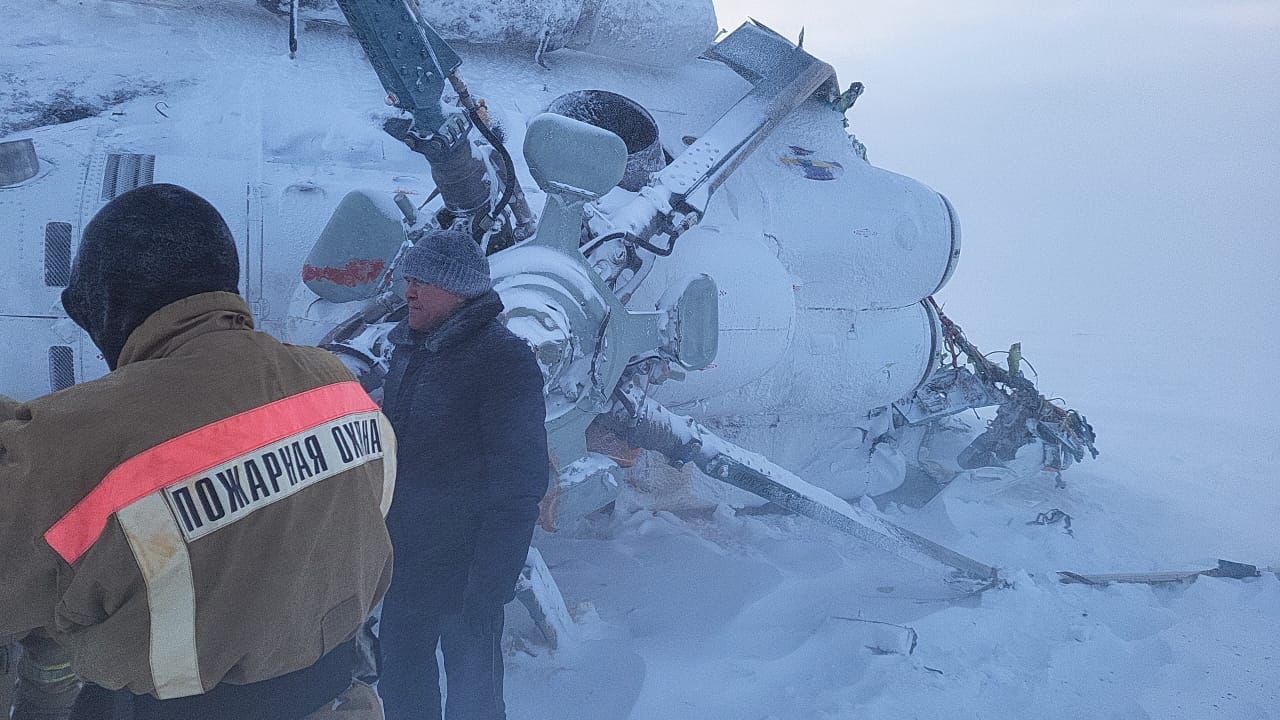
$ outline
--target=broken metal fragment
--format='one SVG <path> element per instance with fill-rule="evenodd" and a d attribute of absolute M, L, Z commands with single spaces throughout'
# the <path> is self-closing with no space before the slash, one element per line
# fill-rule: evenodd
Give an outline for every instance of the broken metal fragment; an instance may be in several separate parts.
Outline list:
<path fill-rule="evenodd" d="M 1220 559 L 1216 568 L 1201 570 L 1102 574 L 1087 575 L 1066 571 L 1060 571 L 1060 582 L 1067 584 L 1080 584 L 1104 586 L 1114 583 L 1133 583 L 1154 585 L 1192 581 L 1201 576 L 1240 579 L 1260 576 L 1264 572 L 1254 565 L 1223 560 Z M 1267 572 L 1276 572 L 1271 569 L 1266 569 Z"/>
<path fill-rule="evenodd" d="M 936 567 L 948 571 L 948 583 L 976 593 L 1003 585 L 996 569 L 929 540 L 806 482 L 765 458 L 727 441 L 690 418 L 676 414 L 638 392 L 633 395 L 619 390 L 616 410 L 601 417 L 634 446 L 659 451 L 676 463 L 692 462 L 708 476 L 752 493 L 792 512 L 809 517 L 921 567 Z"/>
<path fill-rule="evenodd" d="M 1052 525 L 1060 522 L 1062 523 L 1066 534 L 1074 536 L 1071 526 L 1072 520 L 1071 516 L 1060 509 L 1056 508 L 1049 511 L 1038 513 L 1036 518 L 1026 523 L 1028 525 Z"/>

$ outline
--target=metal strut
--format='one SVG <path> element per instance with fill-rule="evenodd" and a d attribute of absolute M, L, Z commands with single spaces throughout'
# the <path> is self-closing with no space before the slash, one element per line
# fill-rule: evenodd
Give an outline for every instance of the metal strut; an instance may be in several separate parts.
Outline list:
<path fill-rule="evenodd" d="M 600 213 L 591 223 L 591 231 L 599 238 L 615 236 L 657 255 L 668 255 L 678 236 L 700 222 L 714 193 L 751 155 L 790 114 L 813 96 L 827 103 L 838 94 L 834 69 L 761 25 L 747 23 L 709 50 L 705 57 L 723 62 L 753 85 L 750 91 L 721 116 L 713 125 L 660 172 L 628 203 L 607 213 Z M 647 262 L 619 294 L 626 299 L 652 266 Z M 660 235 L 667 235 L 666 248 L 652 241 Z"/>
<path fill-rule="evenodd" d="M 658 451 L 678 462 L 692 462 L 708 476 L 725 482 L 770 501 L 792 512 L 808 517 L 903 559 L 924 567 L 946 566 L 951 584 L 971 585 L 970 590 L 981 591 L 1002 584 L 996 568 L 965 556 L 849 503 L 827 491 L 808 483 L 765 458 L 725 440 L 690 418 L 676 414 L 648 398 L 631 398 L 619 393 L 620 408 L 604 417 L 611 427 L 639 447 Z"/>
<path fill-rule="evenodd" d="M 376 3 L 359 0 L 337 0 L 340 7 L 388 95 L 389 103 L 412 114 L 412 120 L 396 117 L 384 123 L 384 130 L 426 158 L 448 213 L 436 217 L 441 226 L 453 225 L 457 220 L 465 220 L 477 241 L 483 240 L 513 197 L 519 231 L 526 236 L 532 232 L 532 215 L 523 199 L 509 155 L 486 121 L 457 72 L 462 62 L 460 57 L 422 17 L 415 0 L 388 0 Z M 471 149 L 470 131 L 477 128 L 504 159 L 506 178 L 491 179 L 485 161 Z M 440 102 L 447 82 L 453 86 L 467 112 L 458 112 L 447 108 Z M 504 182 L 501 202 L 491 203 L 491 182 Z"/>

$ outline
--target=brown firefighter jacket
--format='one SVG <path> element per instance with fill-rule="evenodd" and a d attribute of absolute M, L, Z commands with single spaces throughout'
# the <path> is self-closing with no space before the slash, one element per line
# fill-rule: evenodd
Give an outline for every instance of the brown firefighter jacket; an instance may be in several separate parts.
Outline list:
<path fill-rule="evenodd" d="M 0 423 L 0 636 L 44 627 L 70 652 L 74 669 L 88 682 L 166 699 L 201 693 L 218 684 L 258 682 L 310 666 L 328 651 L 352 638 L 390 583 L 391 550 L 384 520 L 395 480 L 394 437 L 387 422 L 340 362 L 319 349 L 286 345 L 254 329 L 249 309 L 237 294 L 214 292 L 187 297 L 156 312 L 131 334 L 114 373 L 21 405 L 14 420 Z"/>

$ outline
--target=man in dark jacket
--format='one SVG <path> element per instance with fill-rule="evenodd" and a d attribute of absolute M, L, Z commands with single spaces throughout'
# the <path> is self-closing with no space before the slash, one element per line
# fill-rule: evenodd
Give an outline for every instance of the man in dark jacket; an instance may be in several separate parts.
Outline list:
<path fill-rule="evenodd" d="M 503 664 L 500 648 L 504 605 L 512 599 L 549 477 L 542 374 L 530 347 L 499 321 L 504 305 L 491 287 L 487 258 L 467 233 L 439 230 L 424 237 L 403 259 L 410 315 L 389 334 L 395 347 L 384 389 L 384 408 L 399 438 L 400 483 L 387 521 L 395 550 L 395 577 L 383 607 L 381 644 L 384 669 L 379 686 L 389 720 L 442 718 L 436 647 L 441 644 L 447 674 L 447 720 L 499 720 L 505 717 L 502 689 Z"/>

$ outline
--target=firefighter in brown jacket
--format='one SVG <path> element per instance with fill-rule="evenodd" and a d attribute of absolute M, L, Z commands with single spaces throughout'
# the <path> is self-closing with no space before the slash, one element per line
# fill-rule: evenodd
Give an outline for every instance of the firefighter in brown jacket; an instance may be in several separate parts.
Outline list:
<path fill-rule="evenodd" d="M 63 303 L 68 315 L 89 333 L 112 371 L 106 376 L 18 406 L 15 419 L 0 424 L 0 637 L 42 629 L 66 649 L 85 686 L 72 717 L 78 720 L 297 720 L 382 718 L 373 689 L 352 679 L 357 660 L 354 639 L 391 580 L 391 550 L 384 521 L 394 483 L 394 437 L 384 417 L 338 361 L 319 349 L 288 346 L 255 329 L 250 311 L 238 292 L 239 263 L 232 235 L 215 208 L 191 192 L 173 185 L 146 185 L 107 204 L 86 227 Z"/>

